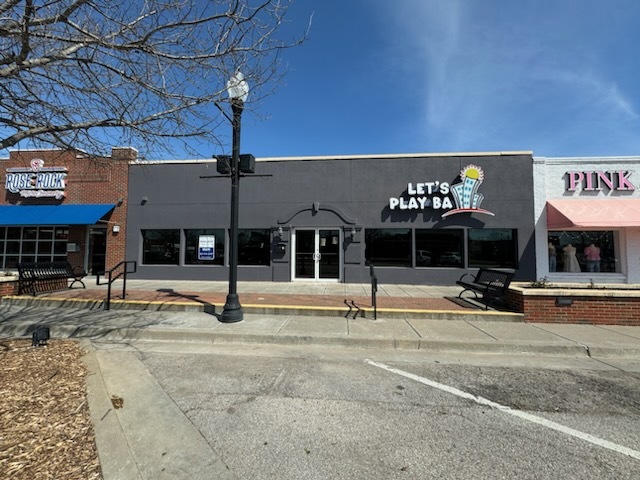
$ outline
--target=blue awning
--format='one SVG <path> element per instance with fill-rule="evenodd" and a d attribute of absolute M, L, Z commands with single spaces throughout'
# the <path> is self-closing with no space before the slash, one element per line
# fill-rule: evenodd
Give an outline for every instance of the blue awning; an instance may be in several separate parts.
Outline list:
<path fill-rule="evenodd" d="M 26 225 L 30 226 L 45 225 L 91 225 L 95 224 L 116 206 L 113 204 L 75 204 L 73 205 L 51 205 L 7 206 L 0 206 L 0 226 L 22 226 Z"/>

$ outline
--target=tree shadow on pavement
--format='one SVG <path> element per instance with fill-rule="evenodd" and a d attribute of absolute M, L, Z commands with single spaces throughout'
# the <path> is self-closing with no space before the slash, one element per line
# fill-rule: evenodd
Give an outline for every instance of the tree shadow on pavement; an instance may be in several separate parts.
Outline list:
<path fill-rule="evenodd" d="M 162 293 L 167 294 L 168 297 L 178 298 L 190 300 L 199 303 L 203 305 L 204 312 L 214 315 L 218 317 L 215 310 L 216 308 L 215 304 L 213 304 L 200 298 L 200 296 L 196 294 L 184 294 L 176 291 L 172 289 L 158 289 L 155 291 Z"/>

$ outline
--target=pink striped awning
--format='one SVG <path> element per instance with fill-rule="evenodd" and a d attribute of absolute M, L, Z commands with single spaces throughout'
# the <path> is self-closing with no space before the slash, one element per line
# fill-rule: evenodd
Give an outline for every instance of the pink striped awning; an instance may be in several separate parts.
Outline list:
<path fill-rule="evenodd" d="M 547 229 L 588 228 L 607 228 L 640 227 L 640 199 L 634 198 L 596 199 L 582 199 L 556 199 L 547 201 Z"/>

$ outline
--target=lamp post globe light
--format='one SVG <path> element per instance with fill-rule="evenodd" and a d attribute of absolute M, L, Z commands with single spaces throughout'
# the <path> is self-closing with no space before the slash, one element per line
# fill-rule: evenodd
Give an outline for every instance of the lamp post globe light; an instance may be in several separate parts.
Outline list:
<path fill-rule="evenodd" d="M 230 169 L 231 181 L 231 197 L 229 255 L 229 292 L 219 320 L 225 323 L 233 323 L 243 320 L 243 313 L 237 292 L 238 246 L 239 203 L 240 157 L 240 143 L 241 117 L 249 91 L 249 87 L 242 73 L 238 70 L 235 74 L 227 83 L 227 89 L 233 113 L 232 122 L 233 133 L 232 140 L 232 153 Z"/>

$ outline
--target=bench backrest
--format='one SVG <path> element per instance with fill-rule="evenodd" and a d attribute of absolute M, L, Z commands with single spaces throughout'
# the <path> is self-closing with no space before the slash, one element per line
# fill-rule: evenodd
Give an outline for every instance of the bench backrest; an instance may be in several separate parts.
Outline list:
<path fill-rule="evenodd" d="M 508 287 L 515 273 L 503 271 L 481 268 L 476 275 L 474 282 L 480 284 L 506 290 Z"/>
<path fill-rule="evenodd" d="M 69 276 L 73 275 L 73 268 L 68 261 L 54 262 L 21 262 L 17 265 L 20 278 L 34 278 L 56 276 Z"/>

